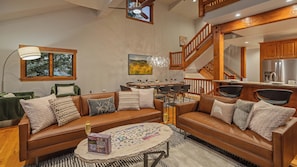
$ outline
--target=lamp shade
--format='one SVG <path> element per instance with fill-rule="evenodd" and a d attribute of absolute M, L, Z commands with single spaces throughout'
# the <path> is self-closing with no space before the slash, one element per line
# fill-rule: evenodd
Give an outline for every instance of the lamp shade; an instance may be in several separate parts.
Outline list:
<path fill-rule="evenodd" d="M 30 46 L 28 47 L 22 47 L 18 49 L 18 51 L 19 55 L 22 60 L 32 60 L 37 59 L 41 57 L 41 53 L 38 47 Z"/>

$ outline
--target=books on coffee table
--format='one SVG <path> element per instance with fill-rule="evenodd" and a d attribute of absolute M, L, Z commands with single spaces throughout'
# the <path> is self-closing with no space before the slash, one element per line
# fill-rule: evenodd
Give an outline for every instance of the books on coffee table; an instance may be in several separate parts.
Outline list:
<path fill-rule="evenodd" d="M 111 152 L 111 135 L 96 133 L 90 133 L 88 137 L 88 151 L 90 152 L 94 152 L 108 154 Z"/>

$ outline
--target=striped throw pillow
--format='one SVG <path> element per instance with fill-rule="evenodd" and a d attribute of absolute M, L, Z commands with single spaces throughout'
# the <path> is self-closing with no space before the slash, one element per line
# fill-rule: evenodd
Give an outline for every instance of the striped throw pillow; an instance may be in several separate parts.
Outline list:
<path fill-rule="evenodd" d="M 59 98 L 53 100 L 49 100 L 50 104 L 51 107 L 56 117 L 58 124 L 58 126 L 61 126 L 66 124 L 81 117 L 75 105 L 70 96 L 65 97 Z"/>
<path fill-rule="evenodd" d="M 119 94 L 119 104 L 118 109 L 119 111 L 124 110 L 140 110 L 139 101 L 139 93 L 138 91 L 132 92 L 134 91 L 120 91 Z"/>

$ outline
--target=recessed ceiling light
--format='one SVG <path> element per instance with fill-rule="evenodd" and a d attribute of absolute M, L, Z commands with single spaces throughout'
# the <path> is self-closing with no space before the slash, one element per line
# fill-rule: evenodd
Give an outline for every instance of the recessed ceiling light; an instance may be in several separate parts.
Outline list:
<path fill-rule="evenodd" d="M 235 17 L 240 17 L 241 15 L 242 14 L 239 13 L 235 14 Z"/>
<path fill-rule="evenodd" d="M 286 0 L 286 2 L 292 2 L 294 0 Z"/>
<path fill-rule="evenodd" d="M 245 40 L 245 44 L 248 44 L 250 42 L 246 41 Z"/>
<path fill-rule="evenodd" d="M 197 0 L 193 0 L 193 2 L 197 2 Z"/>

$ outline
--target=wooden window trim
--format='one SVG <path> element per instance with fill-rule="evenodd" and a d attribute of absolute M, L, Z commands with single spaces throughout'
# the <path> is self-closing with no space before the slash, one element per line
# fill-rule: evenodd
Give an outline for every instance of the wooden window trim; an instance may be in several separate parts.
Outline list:
<path fill-rule="evenodd" d="M 20 80 L 23 81 L 41 81 L 60 80 L 75 80 L 77 79 L 76 74 L 76 58 L 77 50 L 72 49 L 54 48 L 48 47 L 38 46 L 41 52 L 47 52 L 51 53 L 49 55 L 49 76 L 45 76 L 27 77 L 26 74 L 26 61 L 21 59 L 20 60 Z M 69 53 L 73 54 L 72 63 L 72 76 L 53 76 L 53 53 Z M 28 46 L 30 45 L 19 45 L 19 48 Z"/>
<path fill-rule="evenodd" d="M 154 12 L 153 8 L 154 4 L 153 4 L 149 6 L 150 8 L 150 14 L 149 18 L 150 16 L 150 21 L 149 22 L 145 21 L 135 18 L 129 16 L 128 13 L 128 9 L 129 11 L 128 6 L 129 0 L 126 0 L 126 18 L 133 20 L 138 21 L 145 23 L 154 24 L 154 22 L 153 15 L 154 17 L 153 10 Z"/>

